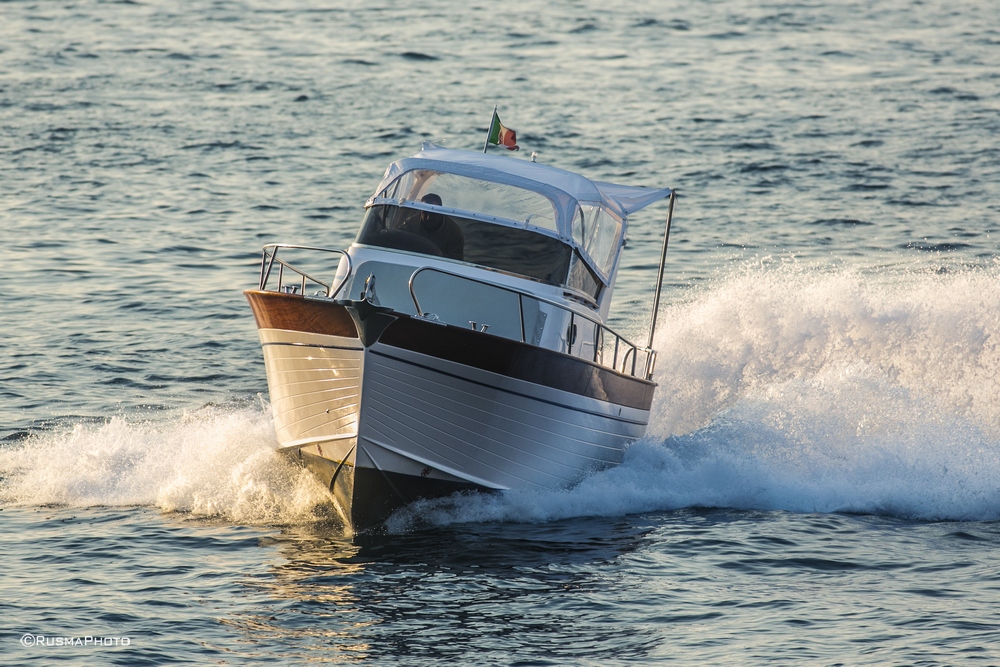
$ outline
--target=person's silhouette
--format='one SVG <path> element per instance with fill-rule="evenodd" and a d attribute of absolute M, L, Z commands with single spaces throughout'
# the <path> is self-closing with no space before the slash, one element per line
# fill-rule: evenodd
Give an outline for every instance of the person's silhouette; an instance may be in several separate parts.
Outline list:
<path fill-rule="evenodd" d="M 459 226 L 450 217 L 435 211 L 420 210 L 417 219 L 405 222 L 400 228 L 401 230 L 420 235 L 433 242 L 441 251 L 445 257 L 460 260 L 464 260 L 464 236 Z M 443 202 L 440 196 L 434 193 L 428 193 L 421 198 L 421 202 L 435 206 L 442 206 Z"/>

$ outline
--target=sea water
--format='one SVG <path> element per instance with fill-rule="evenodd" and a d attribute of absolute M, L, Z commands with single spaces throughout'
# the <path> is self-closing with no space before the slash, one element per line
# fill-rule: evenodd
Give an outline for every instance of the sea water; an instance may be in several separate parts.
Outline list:
<path fill-rule="evenodd" d="M 1000 665 L 1000 204 L 1000 35 L 990 2 L 884 0 L 836 3 L 667 2 L 629 3 L 97 2 L 0 2 L 0 564 L 0 665 L 301 664 L 319 662 L 389 665 L 841 664 Z M 630 448 L 623 463 L 568 490 L 461 496 L 413 505 L 393 516 L 386 536 L 344 535 L 314 478 L 276 456 L 262 357 L 243 289 L 256 285 L 260 246 L 275 241 L 343 248 L 387 164 L 429 142 L 480 151 L 494 104 L 528 157 L 598 179 L 678 191 L 656 340 L 658 385 L 648 435 Z M 640 343 L 646 339 L 666 206 L 634 216 L 615 297 L 612 323 Z"/>

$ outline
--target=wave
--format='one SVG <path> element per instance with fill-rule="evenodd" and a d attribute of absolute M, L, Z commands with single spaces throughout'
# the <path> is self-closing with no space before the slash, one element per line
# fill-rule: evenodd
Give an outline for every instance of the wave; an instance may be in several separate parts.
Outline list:
<path fill-rule="evenodd" d="M 72 429 L 32 435 L 17 446 L 0 448 L 0 503 L 24 505 L 119 506 L 154 506 L 161 509 L 222 518 L 242 524 L 286 524 L 313 521 L 324 517 L 316 511 L 328 498 L 325 488 L 303 468 L 287 462 L 278 454 L 269 409 L 209 407 L 163 422 L 133 421 L 125 417 L 114 417 L 101 424 L 76 424 Z"/>
<path fill-rule="evenodd" d="M 778 266 L 747 265 L 665 310 L 658 339 L 657 389 L 647 437 L 632 445 L 620 467 L 591 476 L 569 491 L 512 491 L 504 494 L 419 503 L 393 518 L 396 531 L 418 523 L 441 524 L 468 521 L 546 521 L 585 515 L 610 516 L 693 507 L 879 514 L 917 519 L 1000 520 L 1000 270 L 865 273 L 860 271 L 821 272 L 793 264 Z"/>
<path fill-rule="evenodd" d="M 496 496 L 478 495 L 419 502 L 394 515 L 389 526 L 396 533 L 416 526 L 489 521 L 544 522 L 582 516 L 619 516 L 695 507 L 872 514 L 922 520 L 1000 520 L 1000 442 L 970 419 L 937 414 L 909 392 L 875 378 L 863 367 L 805 380 L 793 380 L 770 388 L 760 396 L 743 398 L 714 417 L 707 426 L 687 434 L 665 437 L 647 436 L 630 447 L 621 466 L 588 477 L 572 489 L 556 491 L 509 491 Z"/>
<path fill-rule="evenodd" d="M 657 392 L 647 436 L 632 446 L 621 466 L 590 476 L 573 489 L 556 491 L 512 491 L 497 495 L 469 495 L 417 503 L 392 518 L 391 529 L 472 521 L 543 521 L 587 515 L 613 516 L 695 507 L 880 514 L 919 519 L 1000 520 L 1000 268 L 944 272 L 822 272 L 791 264 L 778 267 L 744 266 L 665 309 L 658 339 Z M 17 446 L 0 447 L 0 501 L 19 504 L 144 505 L 249 523 L 283 524 L 314 521 L 327 498 L 325 489 L 306 472 L 278 457 L 268 410 L 258 408 L 209 408 L 159 423 L 116 417 L 101 425 L 78 424 L 70 431 L 36 434 Z"/>
<path fill-rule="evenodd" d="M 962 417 L 1000 435 L 1000 268 L 942 273 L 935 271 L 870 273 L 848 270 L 826 273 L 787 263 L 777 268 L 748 265 L 687 301 L 665 311 L 656 345 L 659 359 L 656 376 L 659 385 L 650 432 L 664 436 L 687 433 L 707 425 L 722 411 L 745 401 L 775 400 L 778 393 L 802 386 L 788 383 L 820 382 L 831 391 L 830 412 L 856 412 L 850 395 L 837 391 L 839 376 L 849 386 L 860 374 L 877 381 L 886 400 L 905 391 L 920 409 L 931 409 L 941 418 Z M 880 407 L 882 394 L 874 394 L 865 407 L 877 423 L 888 417 Z M 910 413 L 906 418 L 921 419 L 921 415 Z"/>

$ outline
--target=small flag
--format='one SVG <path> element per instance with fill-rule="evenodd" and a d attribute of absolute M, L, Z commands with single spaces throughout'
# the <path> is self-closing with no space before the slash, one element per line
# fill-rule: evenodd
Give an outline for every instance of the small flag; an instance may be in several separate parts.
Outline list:
<path fill-rule="evenodd" d="M 515 130 L 505 127 L 501 122 L 495 108 L 487 140 L 487 144 L 502 145 L 511 151 L 516 151 L 520 148 L 516 143 L 516 134 Z"/>

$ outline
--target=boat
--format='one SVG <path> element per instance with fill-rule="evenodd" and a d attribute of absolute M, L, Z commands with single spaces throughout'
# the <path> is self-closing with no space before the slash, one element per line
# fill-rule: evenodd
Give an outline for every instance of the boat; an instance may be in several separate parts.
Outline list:
<path fill-rule="evenodd" d="M 333 503 L 349 528 L 357 532 L 379 530 L 394 511 L 418 499 L 446 496 L 458 492 L 569 488 L 593 472 L 620 464 L 628 445 L 645 434 L 655 387 L 653 338 L 675 196 L 670 188 L 641 188 L 596 181 L 534 160 L 452 149 L 425 143 L 418 153 L 391 163 L 368 202 L 357 238 L 347 249 L 271 243 L 262 249 L 258 288 L 245 291 L 258 327 L 279 450 L 310 468 L 330 490 Z M 641 347 L 606 325 L 630 214 L 665 198 L 670 199 L 647 343 Z"/>

